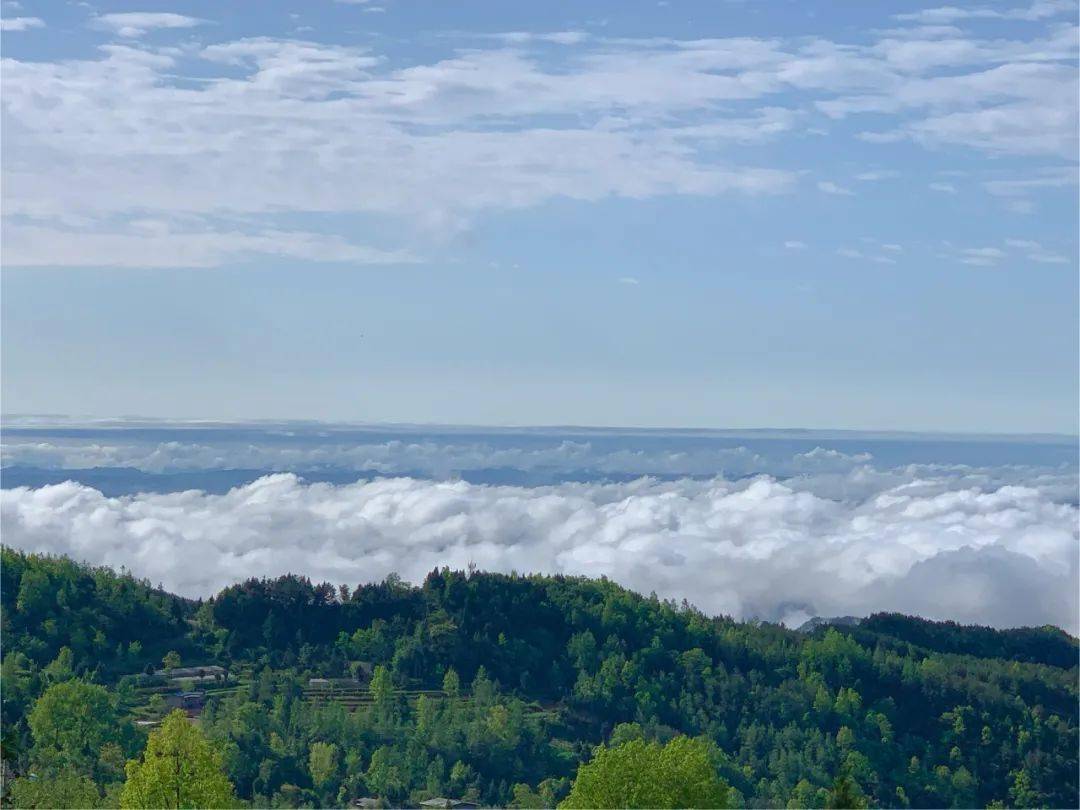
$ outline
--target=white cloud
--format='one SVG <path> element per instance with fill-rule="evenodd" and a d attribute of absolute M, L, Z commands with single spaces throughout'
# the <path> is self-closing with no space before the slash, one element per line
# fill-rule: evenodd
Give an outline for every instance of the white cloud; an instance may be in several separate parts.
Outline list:
<path fill-rule="evenodd" d="M 1004 241 L 1008 247 L 1025 252 L 1028 259 L 1039 263 L 1050 264 L 1066 264 L 1071 262 L 1070 258 L 1046 248 L 1039 242 L 1032 240 L 1009 238 Z"/>
<path fill-rule="evenodd" d="M 933 24 L 946 24 L 963 20 L 978 19 L 997 19 L 1031 21 L 1043 20 L 1076 11 L 1077 4 L 1071 0 L 1038 0 L 1030 5 L 1003 9 L 990 7 L 969 5 L 963 7 L 945 6 L 894 15 L 896 19 Z"/>
<path fill-rule="evenodd" d="M 607 39 L 575 31 L 460 36 L 472 45 L 439 58 L 403 64 L 366 48 L 263 37 L 220 42 L 205 48 L 166 49 L 110 44 L 92 58 L 51 61 L 5 60 L 2 76 L 5 121 L 4 214 L 30 218 L 63 241 L 66 222 L 76 219 L 104 233 L 124 218 L 246 217 L 252 231 L 272 230 L 271 214 L 306 212 L 389 215 L 436 234 L 460 230 L 486 211 L 525 208 L 558 198 L 584 201 L 669 195 L 770 194 L 793 190 L 798 172 L 761 164 L 741 146 L 805 135 L 813 105 L 835 119 L 872 112 L 879 128 L 864 139 L 884 144 L 907 139 L 932 148 L 955 147 L 999 154 L 1076 155 L 1076 30 L 1061 25 L 1025 41 L 982 39 L 937 29 L 853 44 L 817 38 Z M 183 15 L 134 13 L 102 15 L 96 23 L 131 37 L 160 26 L 194 25 L 201 21 Z M 861 182 L 892 176 L 889 169 L 858 174 Z M 820 182 L 823 193 L 850 193 L 834 181 Z"/>
<path fill-rule="evenodd" d="M 1078 170 L 1074 167 L 1048 167 L 1032 173 L 1034 175 L 1018 178 L 999 179 L 985 182 L 983 186 L 987 192 L 995 196 L 1010 197 L 1024 196 L 1040 190 L 1063 188 L 1078 184 Z"/>
<path fill-rule="evenodd" d="M 569 30 L 544 33 L 517 31 L 491 35 L 495 38 L 511 43 L 518 44 L 534 42 L 544 42 L 565 45 L 576 45 L 584 42 L 590 37 L 586 32 L 574 30 Z"/>
<path fill-rule="evenodd" d="M 1077 632 L 1077 508 L 1053 501 L 1036 486 L 952 489 L 946 481 L 927 479 L 882 488 L 853 503 L 834 501 L 763 478 L 736 483 L 722 481 L 657 483 L 646 479 L 623 485 L 568 484 L 540 488 L 496 487 L 396 478 L 344 486 L 307 485 L 283 473 L 214 497 L 196 491 L 107 499 L 95 490 L 72 482 L 36 490 L 4 490 L 0 495 L 4 544 L 37 552 L 64 553 L 99 564 L 120 565 L 187 595 L 204 595 L 241 578 L 291 571 L 337 582 L 373 581 L 394 570 L 416 582 L 435 566 L 476 564 L 483 569 L 606 575 L 636 590 L 690 600 L 708 612 L 779 619 L 796 608 L 829 616 L 892 609 L 928 616 L 999 625 L 1054 623 Z"/>
<path fill-rule="evenodd" d="M 865 260 L 880 264 L 897 264 L 895 256 L 903 252 L 903 246 L 893 243 L 882 243 L 870 238 L 862 238 L 863 243 L 874 246 L 879 250 L 884 252 L 876 255 L 870 254 L 858 249 L 847 247 L 837 249 L 836 254 L 842 257 L 855 260 Z"/>
<path fill-rule="evenodd" d="M 1053 253 L 1044 251 L 1038 251 L 1028 255 L 1028 259 L 1041 263 L 1056 264 L 1065 264 L 1070 262 L 1069 258 L 1063 255 Z"/>
<path fill-rule="evenodd" d="M 900 116 L 907 111 L 921 111 L 920 115 L 898 121 L 896 128 L 864 133 L 862 139 L 883 144 L 908 139 L 927 146 L 966 146 L 992 154 L 1055 155 L 1071 159 L 1075 156 L 1077 141 L 1076 103 L 1077 71 L 1073 64 L 1053 64 L 1053 60 L 1075 59 L 1077 30 L 1069 27 L 1067 34 L 1055 35 L 1054 39 L 1030 53 L 1016 53 L 1010 62 L 979 71 L 927 77 L 913 77 L 882 92 L 843 96 L 818 102 L 819 108 L 834 119 L 867 112 Z M 1035 59 L 1043 48 L 1053 52 Z"/>
<path fill-rule="evenodd" d="M 976 266 L 990 266 L 994 265 L 1006 255 L 1001 249 L 994 247 L 979 247 L 977 248 L 968 248 L 960 251 L 960 260 L 962 263 Z"/>
<path fill-rule="evenodd" d="M 724 133 L 662 125 L 652 120 L 654 104 L 671 102 L 677 108 L 700 103 L 701 93 L 669 98 L 663 86 L 643 87 L 621 78 L 607 82 L 601 68 L 580 67 L 576 74 L 546 73 L 520 53 L 498 49 L 392 71 L 381 70 L 382 59 L 362 49 L 260 38 L 211 45 L 198 54 L 203 68 L 228 64 L 230 75 L 189 88 L 176 87 L 166 78 L 177 70 L 177 55 L 118 45 L 105 46 L 103 59 L 52 63 L 7 61 L 3 72 L 5 113 L 13 123 L 6 128 L 5 214 L 34 216 L 42 228 L 49 217 L 109 218 L 144 211 L 158 217 L 229 213 L 257 216 L 279 211 L 386 213 L 409 217 L 425 229 L 455 230 L 481 210 L 532 206 L 556 196 L 588 201 L 614 196 L 641 198 L 665 194 L 777 193 L 793 187 L 793 173 L 701 159 L 695 145 L 707 139 L 712 149 Z M 581 125 L 490 127 L 485 122 L 574 110 L 593 121 Z M 777 116 L 766 111 L 761 117 L 731 119 L 732 137 L 742 141 L 776 131 Z M 637 111 L 634 120 L 614 121 L 608 114 L 617 107 Z"/>
<path fill-rule="evenodd" d="M 353 244 L 337 236 L 295 231 L 265 229 L 256 231 L 200 229 L 174 230 L 168 222 L 142 220 L 131 223 L 123 230 L 106 232 L 44 227 L 33 224 L 5 222 L 3 226 L 4 263 L 11 266 L 102 266 L 158 268 L 213 267 L 229 262 L 260 255 L 354 264 L 399 264 L 419 260 L 407 251 L 386 251 Z"/>
<path fill-rule="evenodd" d="M 640 283 L 638 279 L 633 277 L 624 276 L 619 278 L 619 283 L 627 285 L 637 286 Z"/>
<path fill-rule="evenodd" d="M 831 181 L 819 181 L 817 184 L 817 188 L 821 191 L 828 194 L 850 196 L 854 194 L 850 189 L 841 186 Z"/>
<path fill-rule="evenodd" d="M 865 182 L 872 182 L 889 179 L 894 179 L 900 177 L 901 173 L 896 170 L 876 170 L 858 173 L 854 179 Z"/>
<path fill-rule="evenodd" d="M 0 18 L 0 31 L 7 31 L 11 32 L 24 31 L 35 28 L 41 28 L 45 27 L 45 23 L 41 18 L 35 17 L 18 17 L 6 18 Z"/>
<path fill-rule="evenodd" d="M 954 184 L 943 182 L 931 182 L 928 187 L 932 190 L 943 193 L 956 194 L 958 190 Z"/>
<path fill-rule="evenodd" d="M 164 12 L 125 12 L 104 14 L 93 19 L 94 26 L 112 31 L 118 35 L 127 38 L 139 38 L 151 30 L 191 28 L 203 24 L 204 20 L 180 14 Z"/>
<path fill-rule="evenodd" d="M 788 240 L 783 243 L 785 248 L 792 250 L 805 250 L 808 246 L 805 242 L 798 240 Z"/>

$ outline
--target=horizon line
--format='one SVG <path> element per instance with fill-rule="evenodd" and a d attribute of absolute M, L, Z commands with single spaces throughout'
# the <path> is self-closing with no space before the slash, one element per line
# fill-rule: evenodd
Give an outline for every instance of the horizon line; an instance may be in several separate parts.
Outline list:
<path fill-rule="evenodd" d="M 789 427 L 718 427 L 655 425 L 634 425 L 556 424 L 443 422 L 331 419 L 292 417 L 175 417 L 129 414 L 110 416 L 23 412 L 9 413 L 0 412 L 0 428 L 32 427 L 11 423 L 23 420 L 44 420 L 37 427 L 113 426 L 118 428 L 141 423 L 179 427 L 225 427 L 260 425 L 302 425 L 370 429 L 439 429 L 451 431 L 479 430 L 495 432 L 506 431 L 616 432 L 739 434 L 802 434 L 815 435 L 840 434 L 853 437 L 960 438 L 969 439 L 1039 440 L 1066 443 L 1080 443 L 1080 433 L 1066 433 L 1055 431 L 971 431 L 943 429 L 882 428 Z"/>

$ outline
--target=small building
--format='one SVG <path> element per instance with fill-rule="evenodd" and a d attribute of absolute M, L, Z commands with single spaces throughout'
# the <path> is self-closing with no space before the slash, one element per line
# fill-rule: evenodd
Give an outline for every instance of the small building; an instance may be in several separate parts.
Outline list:
<path fill-rule="evenodd" d="M 184 710 L 186 712 L 200 712 L 203 708 L 205 704 L 205 693 L 201 692 L 180 692 L 165 696 L 166 705 L 172 708 Z"/>
<path fill-rule="evenodd" d="M 156 670 L 154 674 L 171 679 L 179 679 L 188 678 L 202 680 L 210 680 L 223 679 L 227 678 L 227 672 L 223 667 L 216 665 L 207 665 L 205 666 L 179 667 L 168 669 Z"/>
<path fill-rule="evenodd" d="M 379 799 L 368 797 L 361 797 L 363 798 L 358 798 L 353 801 L 353 806 L 357 808 L 365 808 L 369 810 L 373 808 L 379 808 Z"/>
<path fill-rule="evenodd" d="M 420 802 L 420 806 L 424 808 L 441 808 L 447 810 L 474 810 L 479 807 L 476 803 L 464 800 L 460 800 L 443 797 L 437 797 Z"/>

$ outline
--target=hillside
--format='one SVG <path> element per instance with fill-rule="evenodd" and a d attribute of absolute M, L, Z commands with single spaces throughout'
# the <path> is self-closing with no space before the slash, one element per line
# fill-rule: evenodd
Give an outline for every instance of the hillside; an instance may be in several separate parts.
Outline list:
<path fill-rule="evenodd" d="M 700 736 L 715 744 L 715 768 L 746 806 L 821 806 L 835 798 L 836 780 L 847 777 L 858 800 L 881 806 L 1075 806 L 1077 799 L 1077 640 L 1053 628 L 1000 631 L 879 613 L 854 625 L 822 626 L 806 633 L 706 616 L 689 607 L 640 596 L 605 580 L 438 570 L 417 587 L 393 579 L 354 588 L 291 576 L 236 584 L 201 604 L 174 597 L 124 574 L 3 550 L 3 712 L 5 760 L 16 774 L 25 772 L 38 750 L 26 718 L 42 690 L 70 671 L 106 685 L 124 730 L 135 719 L 150 728 L 180 685 L 197 694 L 189 710 L 218 750 L 239 796 L 261 806 L 340 806 L 364 795 L 409 804 L 434 796 L 457 796 L 492 805 L 544 806 L 563 799 L 578 768 L 599 742 Z M 191 667 L 221 666 L 227 674 L 175 680 L 156 670 L 169 650 Z M 109 771 L 98 768 L 93 774 L 107 803 Z M 125 752 L 130 757 L 140 746 L 137 729 Z"/>

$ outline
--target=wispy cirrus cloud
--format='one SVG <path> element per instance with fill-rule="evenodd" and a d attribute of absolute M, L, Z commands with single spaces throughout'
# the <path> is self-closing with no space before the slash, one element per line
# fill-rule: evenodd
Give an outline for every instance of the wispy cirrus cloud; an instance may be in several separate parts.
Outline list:
<path fill-rule="evenodd" d="M 222 229 L 209 225 L 192 223 L 179 230 L 166 221 L 142 219 L 125 223 L 123 227 L 110 230 L 44 227 L 31 221 L 15 222 L 5 221 L 3 225 L 4 258 L 7 263 L 22 266 L 198 268 L 217 267 L 227 262 L 267 256 L 356 265 L 376 264 L 383 265 L 414 263 L 421 259 L 406 250 L 383 250 L 351 243 L 339 236 L 280 229 Z"/>
<path fill-rule="evenodd" d="M 955 6 L 943 6 L 898 14 L 894 17 L 900 20 L 931 24 L 946 24 L 965 20 L 980 19 L 1038 21 L 1060 16 L 1076 11 L 1078 5 L 1072 0 L 1038 0 L 1030 5 L 1005 8 L 971 5 L 959 7 Z"/>
<path fill-rule="evenodd" d="M 814 37 L 787 40 L 744 37 L 690 40 L 606 38 L 582 30 L 456 35 L 461 46 L 442 58 L 392 62 L 373 49 L 271 37 L 249 37 L 181 48 L 110 43 L 94 57 L 51 61 L 6 60 L 2 77 L 5 118 L 5 215 L 33 219 L 37 228 L 54 228 L 61 243 L 73 219 L 101 232 L 98 254 L 114 243 L 120 262 L 137 237 L 116 237 L 137 218 L 246 216 L 253 234 L 278 230 L 270 215 L 288 211 L 392 216 L 426 232 L 453 233 L 487 212 L 533 207 L 558 198 L 587 202 L 667 196 L 768 195 L 799 188 L 799 171 L 755 158 L 752 148 L 782 138 L 807 137 L 809 118 L 874 122 L 863 137 L 885 149 L 899 141 L 1028 157 L 1073 155 L 1076 147 L 1076 28 L 1057 24 L 1026 39 L 979 38 L 937 26 L 917 26 L 855 44 Z M 182 14 L 129 12 L 97 16 L 94 24 L 132 41 L 152 30 L 194 27 L 203 21 Z M 862 182 L 893 177 L 896 170 L 881 167 L 853 175 Z M 42 256 L 32 256 L 33 245 L 12 254 L 28 264 L 47 264 L 43 239 Z M 822 180 L 817 189 L 842 196 L 852 190 L 835 180 Z M 222 221 L 207 224 L 209 242 L 231 229 Z"/>
<path fill-rule="evenodd" d="M 109 13 L 93 18 L 92 24 L 96 27 L 109 30 L 124 38 L 138 38 L 155 29 L 177 29 L 190 28 L 203 24 L 205 20 L 181 14 L 166 12 L 123 12 L 121 13 Z"/>
<path fill-rule="evenodd" d="M 817 188 L 824 193 L 832 195 L 847 196 L 853 196 L 855 193 L 848 188 L 840 185 L 832 181 L 818 181 Z"/>
<path fill-rule="evenodd" d="M 0 18 L 0 31 L 9 32 L 18 32 L 32 29 L 45 27 L 45 21 L 38 17 L 25 16 L 27 17 L 8 17 Z"/>

